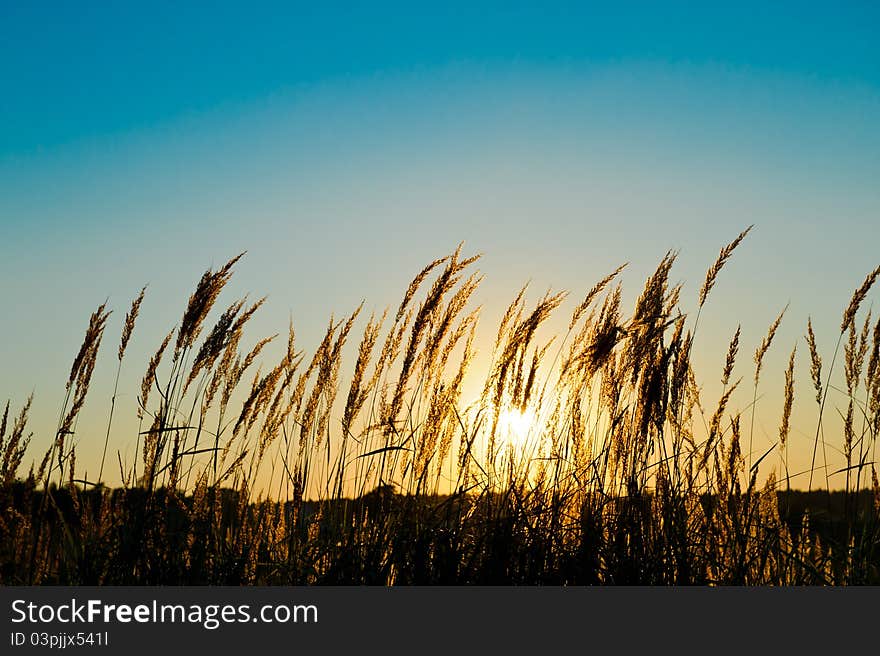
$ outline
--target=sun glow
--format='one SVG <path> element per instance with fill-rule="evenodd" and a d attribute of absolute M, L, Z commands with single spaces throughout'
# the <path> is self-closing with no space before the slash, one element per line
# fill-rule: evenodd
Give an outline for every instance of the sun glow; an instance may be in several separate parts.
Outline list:
<path fill-rule="evenodd" d="M 522 410 L 515 408 L 507 408 L 500 410 L 498 422 L 498 434 L 512 446 L 521 448 L 535 434 L 537 416 L 534 408 L 528 407 Z"/>

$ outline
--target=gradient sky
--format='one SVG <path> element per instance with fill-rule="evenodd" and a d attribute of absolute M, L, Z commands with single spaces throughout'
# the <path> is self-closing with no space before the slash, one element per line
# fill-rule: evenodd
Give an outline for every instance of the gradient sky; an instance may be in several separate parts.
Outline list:
<path fill-rule="evenodd" d="M 151 284 L 123 380 L 129 411 L 146 358 L 180 314 L 194 283 L 205 269 L 247 249 L 228 293 L 271 296 L 256 326 L 266 334 L 285 330 L 292 314 L 304 349 L 314 348 L 331 312 L 348 312 L 365 298 L 368 311 L 396 304 L 414 272 L 464 239 L 467 250 L 482 251 L 486 280 L 478 297 L 490 320 L 527 279 L 537 297 L 545 288 L 568 289 L 577 297 L 618 263 L 632 261 L 623 281 L 631 297 L 668 248 L 682 251 L 672 276 L 686 283 L 684 301 L 691 304 L 717 249 L 752 222 L 757 226 L 724 272 L 702 319 L 697 355 L 719 374 L 727 341 L 742 322 L 744 364 L 782 305 L 792 304 L 767 365 L 766 440 L 774 438 L 784 362 L 812 314 L 821 345 L 830 350 L 849 294 L 880 261 L 880 7 L 875 3 L 735 3 L 726 8 L 694 8 L 691 3 L 442 3 L 442 7 L 275 3 L 5 3 L 0 10 L 0 270 L 4 311 L 0 317 L 0 397 L 18 405 L 34 389 L 34 454 L 48 445 L 62 400 L 63 384 L 92 309 L 107 298 L 115 309 L 91 399 L 80 425 L 105 422 L 118 330 L 130 300 L 145 282 Z M 812 410 L 806 398 L 801 440 L 811 443 Z"/>

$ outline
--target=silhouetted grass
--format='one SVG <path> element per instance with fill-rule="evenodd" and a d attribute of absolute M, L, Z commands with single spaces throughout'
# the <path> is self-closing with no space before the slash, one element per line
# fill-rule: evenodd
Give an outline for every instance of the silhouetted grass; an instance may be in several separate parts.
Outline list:
<path fill-rule="evenodd" d="M 540 328 L 561 309 L 566 294 L 548 294 L 530 306 L 522 289 L 495 329 L 491 363 L 481 372 L 473 368 L 479 310 L 469 303 L 481 279 L 459 250 L 426 266 L 413 280 L 395 312 L 369 318 L 359 339 L 354 336 L 361 309 L 331 324 L 312 355 L 298 351 L 292 325 L 278 362 L 264 363 L 261 353 L 273 338 L 258 339 L 247 349 L 245 327 L 264 302 L 240 300 L 214 310 L 240 256 L 200 279 L 176 328 L 160 341 L 140 385 L 137 436 L 134 462 L 115 458 L 124 485 L 110 490 L 99 481 L 121 439 L 113 418 L 120 371 L 145 296 L 142 289 L 126 315 L 97 481 L 77 477 L 77 440 L 77 418 L 85 403 L 110 312 L 103 304 L 92 314 L 82 346 L 73 361 L 55 434 L 44 457 L 23 474 L 30 401 L 15 415 L 7 405 L 0 427 L 0 580 L 5 584 L 360 584 L 383 585 L 464 584 L 834 585 L 880 583 L 880 493 L 873 458 L 880 421 L 880 324 L 860 309 L 880 271 L 870 273 L 844 309 L 838 348 L 823 363 L 810 322 L 806 329 L 812 386 L 820 416 L 812 455 L 814 470 L 834 364 L 843 346 L 846 408 L 840 439 L 845 488 L 838 492 L 790 489 L 787 443 L 795 389 L 796 347 L 788 359 L 778 443 L 767 453 L 753 453 L 754 416 L 764 361 L 786 312 L 780 313 L 753 354 L 749 408 L 733 408 L 741 331 L 737 327 L 724 360 L 721 397 L 706 405 L 690 357 L 701 313 L 725 263 L 748 234 L 749 228 L 723 248 L 706 273 L 693 322 L 680 308 L 681 287 L 668 281 L 677 254 L 666 253 L 627 316 L 622 309 L 619 268 L 597 283 L 574 308 L 565 334 L 546 341 Z M 461 398 L 466 381 L 480 380 L 481 395 L 471 404 Z M 351 375 L 342 372 L 347 343 L 358 341 Z M 770 456 L 780 467 L 758 484 L 758 467 Z"/>

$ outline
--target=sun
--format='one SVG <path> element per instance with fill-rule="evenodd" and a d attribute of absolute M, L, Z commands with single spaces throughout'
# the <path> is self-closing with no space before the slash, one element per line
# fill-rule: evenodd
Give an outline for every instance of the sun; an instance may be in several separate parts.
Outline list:
<path fill-rule="evenodd" d="M 514 408 L 507 408 L 500 410 L 498 422 L 498 434 L 512 446 L 523 447 L 535 431 L 537 416 L 534 408 L 528 407 L 524 409 Z"/>

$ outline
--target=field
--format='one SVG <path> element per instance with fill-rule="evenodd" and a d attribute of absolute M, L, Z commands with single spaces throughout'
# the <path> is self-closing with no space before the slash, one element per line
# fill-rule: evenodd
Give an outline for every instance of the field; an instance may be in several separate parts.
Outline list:
<path fill-rule="evenodd" d="M 822 356 L 809 323 L 803 345 L 788 356 L 777 442 L 763 454 L 752 449 L 753 414 L 730 404 L 736 390 L 749 387 L 755 407 L 764 363 L 785 313 L 773 322 L 749 361 L 742 357 L 739 328 L 723 354 L 720 398 L 704 400 L 691 357 L 701 312 L 726 263 L 749 232 L 748 228 L 720 251 L 701 284 L 695 313 L 680 310 L 681 286 L 669 281 L 676 254 L 669 251 L 646 282 L 630 314 L 623 311 L 619 268 L 595 284 L 565 319 L 566 332 L 547 340 L 540 329 L 561 311 L 564 294 L 548 294 L 530 305 L 524 288 L 512 301 L 492 335 L 491 362 L 475 368 L 479 310 L 470 306 L 482 278 L 462 249 L 428 264 L 410 283 L 399 306 L 358 328 L 361 310 L 330 324 L 318 348 L 308 355 L 298 350 L 292 324 L 280 360 L 263 362 L 269 338 L 246 338 L 246 327 L 263 302 L 218 302 L 240 256 L 200 278 L 177 327 L 159 342 L 139 386 L 136 435 L 116 435 L 113 394 L 104 434 L 79 435 L 76 422 L 86 400 L 110 312 L 104 304 L 94 311 L 65 385 L 66 397 L 48 450 L 28 465 L 32 436 L 27 427 L 30 401 L 18 410 L 7 404 L 0 426 L 0 584 L 197 584 L 852 585 L 880 583 L 880 491 L 873 459 L 880 422 L 880 324 L 863 305 L 880 271 L 873 270 L 845 303 L 836 350 Z M 811 386 L 797 392 L 815 400 L 819 416 L 806 490 L 793 487 L 788 452 L 798 358 L 809 366 Z M 846 389 L 838 439 L 823 431 L 832 374 L 841 367 Z M 816 457 L 836 438 L 842 487 L 830 492 Z M 120 372 L 147 290 L 142 290 L 128 310 L 115 354 Z M 88 481 L 76 450 L 81 440 L 101 441 L 104 455 Z M 131 438 L 136 441 L 134 461 L 124 461 L 115 445 Z M 112 466 L 123 483 L 113 490 L 101 483 Z M 473 402 L 464 397 L 468 381 L 477 380 L 480 392 Z M 777 462 L 769 475 L 758 478 L 760 466 Z"/>

